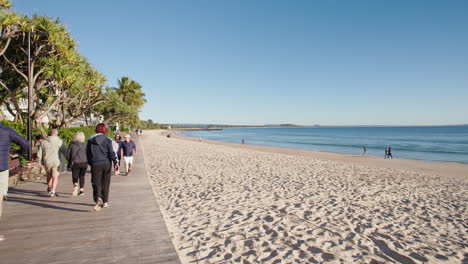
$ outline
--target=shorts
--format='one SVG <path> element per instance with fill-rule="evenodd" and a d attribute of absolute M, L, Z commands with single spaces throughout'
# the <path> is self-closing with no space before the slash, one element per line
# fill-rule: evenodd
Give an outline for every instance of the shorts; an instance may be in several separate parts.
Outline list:
<path fill-rule="evenodd" d="M 5 171 L 0 172 L 0 195 L 7 195 L 9 182 L 9 170 L 5 170 Z M 0 197 L 0 199 L 3 199 L 3 197 Z"/>
<path fill-rule="evenodd" d="M 59 168 L 58 167 L 54 167 L 48 168 L 46 166 L 46 170 L 47 176 L 53 176 L 51 177 L 58 176 L 59 176 L 59 170 L 58 170 Z"/>
<path fill-rule="evenodd" d="M 125 156 L 124 155 L 124 160 L 126 164 L 133 164 L 133 156 L 127 156 L 129 157 Z"/>

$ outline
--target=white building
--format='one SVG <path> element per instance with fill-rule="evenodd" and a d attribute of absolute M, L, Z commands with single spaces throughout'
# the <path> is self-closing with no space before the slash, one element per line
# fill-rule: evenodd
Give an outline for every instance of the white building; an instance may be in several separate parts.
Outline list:
<path fill-rule="evenodd" d="M 0 106 L 0 110 L 3 114 L 5 120 L 14 121 L 14 117 L 6 108 L 3 104 L 1 105 Z M 28 107 L 27 102 L 27 100 L 23 98 L 20 98 L 19 101 L 19 105 L 20 109 L 24 112 L 27 112 Z M 41 119 L 41 123 L 49 123 L 49 118 L 50 117 L 46 116 Z"/>

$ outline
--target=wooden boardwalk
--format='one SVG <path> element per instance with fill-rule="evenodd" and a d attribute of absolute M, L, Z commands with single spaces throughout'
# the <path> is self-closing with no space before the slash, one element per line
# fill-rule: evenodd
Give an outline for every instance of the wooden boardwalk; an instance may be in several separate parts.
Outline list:
<path fill-rule="evenodd" d="M 142 263 L 180 263 L 178 256 L 170 239 L 169 234 L 153 193 L 145 169 L 141 150 L 135 160 L 135 168 L 129 176 L 116 175 L 112 176 L 109 202 L 111 206 L 99 212 L 93 212 L 92 190 L 90 182 L 91 174 L 86 175 L 85 195 L 76 197 L 71 196 L 72 186 L 71 173 L 61 174 L 58 190 L 59 197 L 51 198 L 47 196 L 45 183 L 31 183 L 21 184 L 15 189 L 10 189 L 8 201 L 4 201 L 3 218 L 0 222 L 0 234 L 7 236 L 6 240 L 0 242 L 0 264 L 39 263 Z"/>

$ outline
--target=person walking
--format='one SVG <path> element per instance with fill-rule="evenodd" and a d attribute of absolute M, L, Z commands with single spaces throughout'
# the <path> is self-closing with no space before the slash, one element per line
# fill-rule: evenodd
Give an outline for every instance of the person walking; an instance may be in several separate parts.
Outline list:
<path fill-rule="evenodd" d="M 392 151 L 391 147 L 388 147 L 387 156 L 387 158 L 393 158 L 391 151 Z"/>
<path fill-rule="evenodd" d="M 133 158 L 135 154 L 136 156 L 137 151 L 136 149 L 136 145 L 134 141 L 132 141 L 129 134 L 128 134 L 124 136 L 124 140 L 121 145 L 121 156 L 123 156 L 125 164 L 126 174 L 127 176 L 131 171 L 133 163 Z"/>
<path fill-rule="evenodd" d="M 37 135 L 35 138 L 35 143 L 33 144 L 32 155 L 32 161 L 30 162 L 35 162 L 37 159 L 37 154 L 38 150 L 40 147 L 45 138 L 41 135 Z"/>
<path fill-rule="evenodd" d="M 3 200 L 5 195 L 6 197 L 8 193 L 9 177 L 9 157 L 17 157 L 18 155 L 22 155 L 30 151 L 29 143 L 26 139 L 21 136 L 13 129 L 8 127 L 4 127 L 0 121 L 0 219 L 1 219 L 3 207 Z M 20 146 L 20 150 L 14 155 L 10 154 L 10 145 L 12 142 Z M 0 235 L 0 241 L 6 240 L 4 235 Z"/>
<path fill-rule="evenodd" d="M 121 140 L 121 136 L 118 134 L 116 134 L 113 141 L 112 140 L 112 145 L 113 149 L 117 156 L 117 161 L 120 168 L 121 156 L 120 149 L 122 141 Z M 119 174 L 119 170 L 115 170 L 115 175 L 117 175 Z"/>
<path fill-rule="evenodd" d="M 386 146 L 385 150 L 385 154 L 384 158 L 386 159 L 388 156 L 388 149 Z"/>
<path fill-rule="evenodd" d="M 74 187 L 72 194 L 74 196 L 80 195 L 84 195 L 85 174 L 88 166 L 86 152 L 86 147 L 84 142 L 85 140 L 85 134 L 80 131 L 75 134 L 74 140 L 69 145 L 67 155 L 68 165 L 72 171 L 72 183 Z"/>
<path fill-rule="evenodd" d="M 97 125 L 95 131 L 97 133 L 89 138 L 86 150 L 88 164 L 91 166 L 91 170 L 93 193 L 93 197 L 96 204 L 94 207 L 94 211 L 100 211 L 102 207 L 109 207 L 109 198 L 112 164 L 114 162 L 114 169 L 118 170 L 119 167 L 116 154 L 113 149 L 112 144 L 112 140 L 106 136 L 108 130 L 105 124 L 101 123 Z"/>
<path fill-rule="evenodd" d="M 37 162 L 45 167 L 47 178 L 48 192 L 51 198 L 57 196 L 56 189 L 58 183 L 59 173 L 59 168 L 61 164 L 60 159 L 61 154 L 65 156 L 67 155 L 67 149 L 65 144 L 58 136 L 58 129 L 52 129 L 49 137 L 48 137 L 42 142 L 38 151 L 38 155 Z"/>
<path fill-rule="evenodd" d="M 364 144 L 363 148 L 363 152 L 362 156 L 367 156 L 367 148 Z"/>

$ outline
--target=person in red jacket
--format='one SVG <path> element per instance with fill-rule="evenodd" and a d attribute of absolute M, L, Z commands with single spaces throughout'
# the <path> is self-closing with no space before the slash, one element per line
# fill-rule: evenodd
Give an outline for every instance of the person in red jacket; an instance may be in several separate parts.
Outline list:
<path fill-rule="evenodd" d="M 97 202 L 93 209 L 96 211 L 100 211 L 102 207 L 109 207 L 108 203 L 112 168 L 112 161 L 114 164 L 114 169 L 118 171 L 119 167 L 116 154 L 113 149 L 112 140 L 106 136 L 108 130 L 105 124 L 101 123 L 96 126 L 96 134 L 90 137 L 87 144 L 86 154 L 88 163 L 91 167 L 92 184 L 94 201 Z"/>

